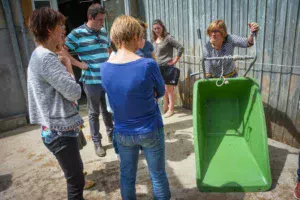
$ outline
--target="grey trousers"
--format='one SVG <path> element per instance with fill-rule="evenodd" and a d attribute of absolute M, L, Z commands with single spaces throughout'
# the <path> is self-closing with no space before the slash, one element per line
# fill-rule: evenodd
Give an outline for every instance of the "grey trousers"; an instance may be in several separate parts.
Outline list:
<path fill-rule="evenodd" d="M 99 131 L 100 127 L 99 120 L 100 111 L 101 112 L 104 123 L 106 127 L 106 131 L 108 136 L 111 137 L 113 132 L 113 123 L 112 114 L 108 112 L 106 107 L 105 92 L 103 89 L 101 84 L 83 84 L 83 87 L 87 97 L 89 121 L 90 129 L 91 136 L 94 143 L 97 144 L 101 141 L 102 137 L 101 133 Z"/>

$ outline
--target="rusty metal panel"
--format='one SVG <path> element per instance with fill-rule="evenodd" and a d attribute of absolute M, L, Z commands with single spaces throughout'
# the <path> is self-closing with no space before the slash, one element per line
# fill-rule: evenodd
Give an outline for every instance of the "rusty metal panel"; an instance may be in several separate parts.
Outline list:
<path fill-rule="evenodd" d="M 277 67 L 273 66 L 271 68 L 271 75 L 270 73 L 271 79 L 270 92 L 269 97 L 269 101 L 268 105 L 273 108 L 270 112 L 270 123 L 272 123 L 271 128 L 272 126 L 272 134 L 274 138 L 278 138 L 278 139 L 282 138 L 282 130 L 280 134 L 280 126 L 275 122 L 278 122 L 282 120 L 282 116 L 276 109 L 279 102 L 278 103 L 280 88 L 280 77 L 281 67 Z M 287 1 L 278 0 L 277 3 L 276 7 L 274 34 L 274 41 L 273 39 L 274 49 L 280 50 L 279 49 L 284 49 L 284 39 L 282 36 L 284 35 L 286 22 L 287 5 Z M 277 63 L 281 64 L 282 62 L 282 52 L 278 51 L 270 52 L 274 55 L 272 55 L 273 63 Z"/>
<path fill-rule="evenodd" d="M 266 34 L 265 20 L 266 22 L 266 15 L 265 15 L 267 7 L 267 1 L 265 0 L 259 0 L 258 2 L 256 11 L 257 15 L 257 22 L 260 26 L 260 30 L 258 35 L 257 38 L 257 46 L 258 44 L 257 53 L 258 55 L 257 60 L 255 66 L 255 77 L 258 83 L 261 87 L 262 92 L 263 90 L 262 91 L 263 69 L 263 65 L 257 63 L 263 63 L 264 51 L 265 46 L 264 39 Z"/>
<path fill-rule="evenodd" d="M 293 135 L 288 131 L 287 127 L 291 125 L 286 122 L 290 122 L 290 118 L 287 113 L 287 107 L 289 92 L 288 88 L 290 83 L 291 73 L 291 68 L 286 67 L 282 67 L 280 84 L 279 101 L 277 109 L 281 114 L 282 112 L 281 118 L 282 124 L 279 130 L 278 129 L 278 134 L 283 134 L 283 142 L 289 144 L 293 142 Z M 282 64 L 287 65 L 292 65 L 292 60 L 294 52 L 294 48 L 296 31 L 296 21 L 299 10 L 298 9 L 299 5 L 299 1 L 288 1 L 287 15 L 286 22 L 286 31 L 284 35 L 284 45 L 283 60 Z"/>

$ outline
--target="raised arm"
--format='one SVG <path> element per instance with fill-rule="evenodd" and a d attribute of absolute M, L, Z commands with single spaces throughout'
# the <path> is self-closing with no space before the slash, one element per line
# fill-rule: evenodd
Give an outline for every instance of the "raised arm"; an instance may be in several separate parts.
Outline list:
<path fill-rule="evenodd" d="M 255 32 L 257 34 L 259 30 L 259 25 L 257 23 L 253 22 L 251 23 L 248 24 L 248 25 L 250 29 L 250 33 L 248 37 L 248 46 L 252 46 L 254 43 L 253 36 Z"/>

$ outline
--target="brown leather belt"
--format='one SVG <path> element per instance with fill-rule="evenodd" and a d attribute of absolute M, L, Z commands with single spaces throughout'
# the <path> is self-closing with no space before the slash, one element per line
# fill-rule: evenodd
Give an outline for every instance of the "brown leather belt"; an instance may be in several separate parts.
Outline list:
<path fill-rule="evenodd" d="M 225 78 L 228 78 L 233 76 L 237 74 L 237 71 L 235 67 L 234 71 L 228 74 L 224 75 Z M 220 78 L 218 77 L 212 77 L 215 78 Z"/>

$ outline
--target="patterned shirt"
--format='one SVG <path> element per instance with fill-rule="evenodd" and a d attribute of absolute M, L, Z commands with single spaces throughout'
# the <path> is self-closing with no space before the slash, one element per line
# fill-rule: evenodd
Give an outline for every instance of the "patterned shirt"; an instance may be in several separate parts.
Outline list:
<path fill-rule="evenodd" d="M 42 129 L 41 136 L 43 140 L 46 144 L 50 144 L 51 143 L 60 137 L 77 137 L 80 131 L 80 128 L 77 128 L 73 130 L 67 131 L 62 131 L 52 130 L 44 126 L 42 126 Z"/>
<path fill-rule="evenodd" d="M 228 35 L 225 39 L 225 40 L 220 50 L 216 50 L 216 49 L 212 47 L 211 43 L 208 41 L 205 46 L 204 49 L 204 58 L 213 57 L 233 56 L 235 46 L 236 47 L 248 48 L 247 47 L 248 43 L 248 39 L 246 38 L 241 37 L 233 35 Z M 224 70 L 222 75 L 226 75 L 231 73 L 235 70 L 236 66 L 235 62 L 232 60 L 218 61 L 212 60 L 214 61 L 205 61 L 205 68 L 206 74 L 211 74 L 213 78 L 214 77 L 220 77 L 222 74 L 222 64 Z"/>
<path fill-rule="evenodd" d="M 103 28 L 97 32 L 92 30 L 85 24 L 75 29 L 67 36 L 65 45 L 71 50 L 76 52 L 80 60 L 88 64 L 88 70 L 82 70 L 82 75 L 80 81 L 86 84 L 100 84 L 101 80 L 100 69 L 102 64 L 107 60 L 109 55 L 107 50 L 110 45 L 110 40 L 109 42 L 107 31 Z"/>

